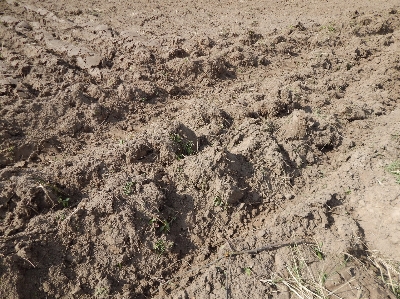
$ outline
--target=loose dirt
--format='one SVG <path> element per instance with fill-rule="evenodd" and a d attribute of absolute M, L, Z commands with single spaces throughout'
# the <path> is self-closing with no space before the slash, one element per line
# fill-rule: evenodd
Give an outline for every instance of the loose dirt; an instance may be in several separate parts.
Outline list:
<path fill-rule="evenodd" d="M 400 298 L 400 8 L 397 1 L 225 1 L 50 1 L 8 1 L 0 3 L 0 298 L 383 298 Z"/>

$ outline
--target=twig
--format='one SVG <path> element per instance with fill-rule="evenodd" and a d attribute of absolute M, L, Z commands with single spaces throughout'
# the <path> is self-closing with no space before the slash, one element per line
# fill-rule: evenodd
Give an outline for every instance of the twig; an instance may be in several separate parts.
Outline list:
<path fill-rule="evenodd" d="M 229 286 L 230 273 L 231 267 L 231 262 L 229 262 L 228 265 L 228 267 L 226 275 L 226 282 L 225 286 L 226 290 L 226 299 L 229 299 L 229 295 L 230 291 Z"/>
<path fill-rule="evenodd" d="M 257 254 L 263 251 L 269 251 L 267 250 L 277 249 L 283 247 L 301 244 L 308 243 L 304 240 L 300 240 L 298 241 L 288 242 L 284 243 L 280 243 L 270 244 L 266 246 L 255 249 L 246 250 L 238 251 L 231 252 L 226 254 L 227 257 L 240 255 L 243 254 Z"/>
<path fill-rule="evenodd" d="M 34 267 L 32 268 L 36 268 L 36 266 L 26 258 L 20 256 L 22 259 L 26 261 Z"/>
<path fill-rule="evenodd" d="M 60 223 L 59 227 L 63 225 L 65 226 L 70 221 L 71 217 L 75 214 L 80 210 L 81 210 L 81 207 L 77 207 L 73 212 Z"/>
<path fill-rule="evenodd" d="M 50 196 L 44 186 L 40 184 L 40 185 L 37 186 L 42 189 L 47 197 L 49 200 L 50 198 L 51 203 L 53 204 L 52 209 L 56 204 L 52 198 Z"/>
<path fill-rule="evenodd" d="M 181 277 L 189 274 L 193 272 L 196 272 L 209 267 L 213 265 L 226 258 L 243 254 L 257 254 L 264 251 L 267 251 L 280 248 L 282 247 L 295 245 L 307 243 L 307 241 L 303 240 L 299 240 L 297 241 L 287 242 L 270 244 L 256 249 L 237 251 L 229 252 L 222 256 L 207 264 L 187 271 L 182 275 L 172 278 L 161 284 L 162 285 L 169 283 L 172 281 Z"/>

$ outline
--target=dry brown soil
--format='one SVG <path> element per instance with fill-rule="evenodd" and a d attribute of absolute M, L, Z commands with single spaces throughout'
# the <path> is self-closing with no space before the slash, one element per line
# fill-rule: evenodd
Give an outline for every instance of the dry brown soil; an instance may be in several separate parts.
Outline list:
<path fill-rule="evenodd" d="M 399 298 L 400 215 L 400 9 L 398 1 L 248 0 L 229 1 L 113 0 L 82 1 L 70 0 L 1 0 L 0 10 L 0 298 Z"/>

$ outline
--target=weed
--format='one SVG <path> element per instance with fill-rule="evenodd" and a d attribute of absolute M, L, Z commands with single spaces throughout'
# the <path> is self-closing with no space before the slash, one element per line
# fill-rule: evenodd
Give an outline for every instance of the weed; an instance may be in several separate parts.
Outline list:
<path fill-rule="evenodd" d="M 171 134 L 170 139 L 175 143 L 181 143 L 183 141 L 182 137 L 178 134 Z"/>
<path fill-rule="evenodd" d="M 101 288 L 97 288 L 95 292 L 95 296 L 97 296 L 106 295 L 108 291 L 107 290 L 106 288 L 102 287 Z"/>
<path fill-rule="evenodd" d="M 57 216 L 57 220 L 61 222 L 66 219 L 66 215 L 64 213 L 62 214 Z"/>
<path fill-rule="evenodd" d="M 186 142 L 183 146 L 184 152 L 186 155 L 192 155 L 194 152 L 194 146 L 192 141 L 190 141 Z"/>
<path fill-rule="evenodd" d="M 154 243 L 153 248 L 160 256 L 164 254 L 167 249 L 171 247 L 173 243 L 168 243 L 162 239 L 159 239 Z"/>
<path fill-rule="evenodd" d="M 326 281 L 328 277 L 327 273 L 322 273 L 321 277 L 320 278 L 321 283 L 322 285 L 325 284 Z"/>
<path fill-rule="evenodd" d="M 177 157 L 179 160 L 182 159 L 187 156 L 193 155 L 195 154 L 194 145 L 192 141 L 188 140 L 184 140 L 184 138 L 180 135 L 175 133 L 170 135 L 170 139 L 176 144 L 178 148 L 176 152 Z"/>
<path fill-rule="evenodd" d="M 159 240 L 158 239 L 154 245 L 153 244 L 153 249 L 160 255 L 161 255 L 165 252 L 166 248 L 166 246 L 164 240 L 160 239 Z"/>
<path fill-rule="evenodd" d="M 218 194 L 214 199 L 214 206 L 217 207 L 223 207 L 227 206 L 227 204 Z"/>
<path fill-rule="evenodd" d="M 222 204 L 222 199 L 218 196 L 216 196 L 214 200 L 214 206 L 221 206 Z"/>
<path fill-rule="evenodd" d="M 5 152 L 6 154 L 7 159 L 11 161 L 12 159 L 13 154 L 14 156 L 15 150 L 15 146 L 11 146 L 5 149 L 0 150 L 0 154 L 1 153 Z"/>
<path fill-rule="evenodd" d="M 321 27 L 322 31 L 324 29 L 326 29 L 330 32 L 336 32 L 336 29 L 333 24 L 328 24 L 327 26 L 323 26 Z"/>
<path fill-rule="evenodd" d="M 69 202 L 70 198 L 66 198 L 64 199 L 61 197 L 59 197 L 58 200 L 58 202 L 62 204 L 63 208 L 67 208 L 69 206 Z"/>
<path fill-rule="evenodd" d="M 166 220 L 161 220 L 155 217 L 151 219 L 150 218 L 149 223 L 150 225 L 155 227 L 158 228 L 159 226 L 159 231 L 160 233 L 164 233 L 166 234 L 170 232 L 171 225 L 172 223 L 176 218 L 177 217 L 172 217 L 170 221 Z"/>
<path fill-rule="evenodd" d="M 342 263 L 340 264 L 344 267 L 346 267 L 351 258 L 351 256 L 347 254 L 344 254 Z"/>
<path fill-rule="evenodd" d="M 245 267 L 243 270 L 246 275 L 251 276 L 251 275 L 253 272 L 251 268 L 252 267 Z"/>
<path fill-rule="evenodd" d="M 400 160 L 398 160 L 393 162 L 386 167 L 387 171 L 388 171 L 394 175 L 396 179 L 396 183 L 400 184 Z"/>
<path fill-rule="evenodd" d="M 162 224 L 160 228 L 160 232 L 163 233 L 169 233 L 170 231 L 170 226 L 172 222 L 177 218 L 173 217 L 169 222 L 166 220 L 161 221 Z"/>
<path fill-rule="evenodd" d="M 313 247 L 314 254 L 316 255 L 319 260 L 324 260 L 325 256 L 322 250 L 323 243 L 319 244 L 318 244 L 314 246 Z"/>
<path fill-rule="evenodd" d="M 136 182 L 128 181 L 130 182 L 127 182 L 123 188 L 123 191 L 126 196 L 128 196 L 132 194 L 133 192 L 134 187 L 136 186 Z"/>
<path fill-rule="evenodd" d="M 332 25 L 328 25 L 327 27 L 328 31 L 333 32 L 337 31 L 336 30 L 336 28 Z"/>
<path fill-rule="evenodd" d="M 11 146 L 6 150 L 10 153 L 14 153 L 15 149 L 15 146 Z"/>

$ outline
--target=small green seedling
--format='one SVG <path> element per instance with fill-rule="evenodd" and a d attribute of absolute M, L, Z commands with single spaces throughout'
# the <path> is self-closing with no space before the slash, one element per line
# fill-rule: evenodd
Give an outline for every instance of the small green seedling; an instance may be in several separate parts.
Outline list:
<path fill-rule="evenodd" d="M 165 220 L 162 222 L 162 226 L 160 228 L 160 232 L 162 233 L 166 233 L 170 232 L 170 223 Z"/>
<path fill-rule="evenodd" d="M 314 254 L 316 255 L 319 260 L 324 260 L 325 256 L 322 250 L 323 243 L 319 244 L 318 245 L 313 247 Z"/>
<path fill-rule="evenodd" d="M 186 142 L 183 146 L 183 149 L 184 153 L 186 156 L 194 154 L 194 146 L 192 141 L 190 141 Z"/>
<path fill-rule="evenodd" d="M 178 134 L 171 134 L 170 139 L 175 143 L 181 143 L 183 141 L 181 136 Z"/>
<path fill-rule="evenodd" d="M 251 276 L 252 272 L 251 267 L 247 267 L 243 269 L 245 274 L 248 276 Z"/>
<path fill-rule="evenodd" d="M 170 135 L 170 139 L 176 144 L 178 148 L 176 152 L 177 159 L 180 160 L 187 156 L 194 155 L 195 153 L 194 145 L 192 141 L 188 140 L 189 141 L 185 141 L 183 137 L 180 135 L 174 133 Z"/>
<path fill-rule="evenodd" d="M 174 217 L 169 221 L 165 220 L 161 220 L 158 218 L 155 217 L 151 219 L 150 218 L 149 223 L 150 225 L 156 227 L 154 228 L 159 228 L 159 232 L 161 233 L 165 233 L 166 234 L 170 232 L 172 222 L 177 218 L 175 217 Z"/>
<path fill-rule="evenodd" d="M 62 204 L 63 206 L 63 208 L 67 208 L 69 206 L 69 202 L 70 198 L 66 198 L 64 199 L 60 197 L 58 200 L 58 202 Z"/>
<path fill-rule="evenodd" d="M 336 28 L 332 25 L 328 25 L 327 27 L 328 31 L 333 32 L 337 31 L 336 30 Z"/>
<path fill-rule="evenodd" d="M 223 206 L 224 204 L 224 203 L 221 197 L 220 196 L 216 196 L 214 199 L 214 206 Z"/>
<path fill-rule="evenodd" d="M 160 228 L 160 232 L 163 233 L 169 233 L 170 231 L 170 226 L 172 222 L 177 218 L 173 217 L 169 222 L 166 220 L 161 221 L 162 224 Z"/>
<path fill-rule="evenodd" d="M 107 294 L 107 289 L 103 287 L 99 288 L 97 288 L 95 292 L 95 295 L 98 296 Z"/>
<path fill-rule="evenodd" d="M 321 277 L 320 278 L 321 283 L 322 285 L 325 284 L 326 281 L 328 277 L 327 273 L 322 273 Z"/>
<path fill-rule="evenodd" d="M 128 196 L 132 194 L 133 193 L 133 189 L 136 185 L 136 182 L 127 182 L 123 188 L 123 191 L 126 196 Z"/>
<path fill-rule="evenodd" d="M 346 267 L 351 258 L 351 256 L 345 253 L 344 253 L 343 257 L 343 261 L 341 263 L 342 266 L 345 267 Z"/>
<path fill-rule="evenodd" d="M 164 240 L 160 239 L 159 240 L 158 239 L 154 245 L 153 244 L 153 249 L 160 255 L 164 254 L 165 250 L 166 252 L 166 247 L 167 247 Z"/>
<path fill-rule="evenodd" d="M 400 160 L 398 160 L 393 162 L 387 166 L 387 171 L 388 171 L 394 175 L 396 179 L 396 183 L 400 184 Z"/>
<path fill-rule="evenodd" d="M 66 215 L 64 213 L 62 214 L 57 216 L 57 220 L 61 222 L 66 219 Z"/>

